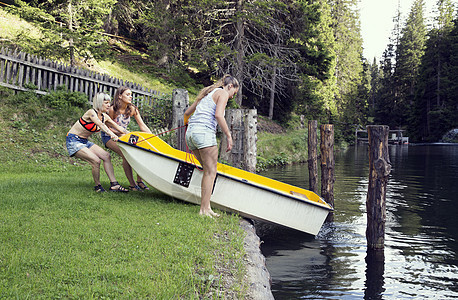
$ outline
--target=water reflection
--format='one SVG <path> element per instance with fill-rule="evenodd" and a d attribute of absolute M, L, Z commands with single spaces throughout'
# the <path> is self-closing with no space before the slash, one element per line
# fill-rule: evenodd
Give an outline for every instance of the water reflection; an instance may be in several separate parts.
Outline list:
<path fill-rule="evenodd" d="M 385 248 L 382 254 L 367 252 L 365 233 L 366 225 L 365 205 L 368 180 L 367 147 L 357 147 L 336 154 L 335 213 L 334 222 L 324 225 L 319 234 L 315 237 L 295 231 L 262 223 L 256 223 L 258 234 L 263 241 L 262 248 L 273 283 L 272 288 L 275 299 L 395 299 L 428 298 L 441 299 L 458 298 L 458 216 L 456 203 L 458 199 L 458 147 L 447 145 L 424 146 L 389 146 L 390 157 L 393 167 L 387 187 L 387 214 Z M 308 170 L 305 164 L 266 171 L 262 174 L 308 189 Z"/>

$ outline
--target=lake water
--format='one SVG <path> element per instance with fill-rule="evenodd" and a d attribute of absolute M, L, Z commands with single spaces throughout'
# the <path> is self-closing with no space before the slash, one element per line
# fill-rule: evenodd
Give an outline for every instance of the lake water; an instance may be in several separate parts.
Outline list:
<path fill-rule="evenodd" d="M 368 155 L 367 146 L 357 146 L 336 154 L 334 195 L 335 199 L 334 222 L 325 224 L 316 237 L 286 228 L 260 223 L 256 224 L 257 232 L 263 242 L 260 247 L 266 259 L 266 264 L 272 278 L 272 292 L 276 299 L 458 299 L 458 145 L 435 144 L 429 145 L 389 146 L 392 168 L 387 187 L 387 212 L 384 259 L 377 261 L 367 255 L 366 238 L 366 197 L 368 181 Z M 272 169 L 261 174 L 308 189 L 308 170 L 306 164 Z"/>

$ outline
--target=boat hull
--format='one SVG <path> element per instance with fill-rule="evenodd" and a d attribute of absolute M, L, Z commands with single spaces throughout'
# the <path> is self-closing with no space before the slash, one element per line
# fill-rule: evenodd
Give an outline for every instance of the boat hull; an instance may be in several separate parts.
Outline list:
<path fill-rule="evenodd" d="M 256 174 L 246 172 L 226 165 L 218 164 L 218 172 L 214 185 L 211 200 L 212 206 L 225 211 L 237 213 L 242 216 L 274 223 L 315 235 L 318 233 L 329 212 L 333 209 L 320 198 L 318 202 L 310 201 L 311 192 L 281 183 Z M 140 136 L 145 142 L 131 143 L 126 136 L 118 143 L 126 159 L 136 172 L 149 184 L 161 192 L 184 201 L 200 205 L 202 171 L 199 164 L 194 164 L 189 161 L 197 161 L 195 157 L 164 145 L 162 140 L 156 137 L 150 138 L 141 133 L 131 133 L 135 136 Z M 288 189 L 290 193 L 285 192 L 284 185 Z"/>

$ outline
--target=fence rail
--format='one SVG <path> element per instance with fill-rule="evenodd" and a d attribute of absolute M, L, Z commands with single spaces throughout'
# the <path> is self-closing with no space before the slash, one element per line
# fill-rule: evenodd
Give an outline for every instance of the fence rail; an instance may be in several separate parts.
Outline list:
<path fill-rule="evenodd" d="M 144 105 L 152 105 L 154 99 L 161 98 L 166 98 L 171 99 L 171 95 L 143 87 L 143 86 L 103 74 L 79 68 L 69 66 L 65 64 L 41 58 L 27 53 L 14 51 L 2 47 L 0 53 L 0 85 L 17 90 L 30 90 L 26 87 L 35 86 L 35 92 L 41 94 L 45 94 L 51 91 L 56 90 L 58 86 L 66 86 L 69 91 L 77 92 L 81 92 L 87 95 L 91 104 L 93 96 L 98 92 L 104 92 L 113 96 L 116 89 L 120 86 L 126 86 L 131 89 L 133 98 L 133 103 L 140 108 Z"/>

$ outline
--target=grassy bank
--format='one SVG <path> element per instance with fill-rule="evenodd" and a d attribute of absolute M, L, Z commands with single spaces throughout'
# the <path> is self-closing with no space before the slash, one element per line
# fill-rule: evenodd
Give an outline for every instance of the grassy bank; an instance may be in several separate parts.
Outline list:
<path fill-rule="evenodd" d="M 0 89 L 0 163 L 2 167 L 0 179 L 0 295 L 8 299 L 43 298 L 99 298 L 136 299 L 155 298 L 160 299 L 241 298 L 245 293 L 244 277 L 245 273 L 243 241 L 244 233 L 240 227 L 238 217 L 224 214 L 216 220 L 199 217 L 197 206 L 177 201 L 157 191 L 124 194 L 112 193 L 99 194 L 93 192 L 93 183 L 89 165 L 79 160 L 68 158 L 65 147 L 65 135 L 73 122 L 86 109 L 77 105 L 63 106 L 58 97 L 46 98 L 27 93 L 23 93 L 13 96 L 9 90 Z M 120 159 L 114 155 L 115 176 L 125 186 L 129 185 L 121 168 Z M 107 188 L 109 184 L 108 179 L 102 170 L 102 184 Z M 78 97 L 70 95 L 65 98 L 78 104 Z"/>
<path fill-rule="evenodd" d="M 303 162 L 307 160 L 307 129 L 299 129 L 297 130 L 293 130 L 282 133 L 258 132 L 257 149 L 257 169 L 262 170 L 271 167 Z"/>
<path fill-rule="evenodd" d="M 0 190 L 2 197 L 0 204 L 0 294 L 7 299 L 41 298 L 46 299 L 58 298 L 177 299 L 220 298 L 216 295 L 232 298 L 243 295 L 242 279 L 244 274 L 242 236 L 237 217 L 225 215 L 216 221 L 198 216 L 198 207 L 178 202 L 156 191 L 124 194 L 112 193 L 98 194 L 93 192 L 88 166 L 70 166 L 60 169 L 30 162 L 8 167 L 0 176 Z M 122 175 L 118 167 L 117 174 L 120 179 Z"/>

